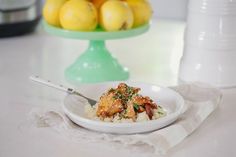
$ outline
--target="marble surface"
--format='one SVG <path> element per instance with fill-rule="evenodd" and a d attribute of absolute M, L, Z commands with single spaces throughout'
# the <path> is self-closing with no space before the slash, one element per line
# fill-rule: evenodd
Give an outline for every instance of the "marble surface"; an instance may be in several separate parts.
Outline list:
<path fill-rule="evenodd" d="M 86 49 L 88 42 L 61 38 L 49 35 L 40 28 L 33 34 L 20 37 L 0 39 L 0 140 L 0 157 L 10 157 L 17 156 L 21 157 L 42 156 L 48 157 L 54 156 L 63 157 L 68 156 L 72 157 L 79 156 L 89 157 L 98 156 L 134 156 L 138 157 L 151 155 L 147 152 L 131 152 L 126 149 L 116 149 L 103 144 L 86 142 L 87 141 L 75 142 L 69 140 L 47 128 L 40 128 L 28 127 L 31 125 L 28 121 L 30 111 L 35 107 L 44 107 L 48 105 L 59 106 L 63 103 L 65 94 L 46 87 L 38 86 L 29 81 L 28 77 L 33 74 L 58 82 L 69 85 L 64 79 L 63 73 L 64 69 L 74 61 L 74 59 Z M 153 83 L 165 86 L 176 85 L 178 80 L 178 71 L 179 61 L 182 54 L 184 23 L 176 21 L 154 20 L 150 30 L 143 35 L 127 39 L 107 41 L 107 45 L 110 51 L 118 58 L 121 63 L 129 68 L 131 73 L 131 79 L 139 81 Z M 236 118 L 235 109 L 236 111 L 236 88 L 230 89 L 222 89 L 223 96 L 223 100 L 221 105 L 195 132 L 180 144 L 167 153 L 166 156 L 180 157 L 184 156 L 199 157 L 209 157 L 236 156 L 236 150 L 234 149 L 236 138 L 235 134 L 236 130 L 235 122 Z"/>

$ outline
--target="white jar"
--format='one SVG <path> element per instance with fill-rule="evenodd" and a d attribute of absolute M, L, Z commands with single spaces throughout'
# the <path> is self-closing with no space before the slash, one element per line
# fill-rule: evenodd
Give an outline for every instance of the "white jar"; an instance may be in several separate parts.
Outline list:
<path fill-rule="evenodd" d="M 229 87 L 236 86 L 236 0 L 190 0 L 189 3 L 188 10 L 187 25 L 185 30 L 184 47 L 184 52 L 181 61 L 179 73 L 179 80 L 185 82 L 193 81 L 197 81 L 206 82 L 219 87 Z"/>

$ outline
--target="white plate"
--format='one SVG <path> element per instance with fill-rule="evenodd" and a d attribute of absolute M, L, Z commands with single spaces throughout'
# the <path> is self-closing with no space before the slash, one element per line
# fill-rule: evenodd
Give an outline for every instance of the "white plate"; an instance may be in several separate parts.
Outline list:
<path fill-rule="evenodd" d="M 141 95 L 148 96 L 152 99 L 159 105 L 163 107 L 167 112 L 167 116 L 157 119 L 144 122 L 124 123 L 117 123 L 105 122 L 93 120 L 87 118 L 84 112 L 84 107 L 86 103 L 77 96 L 73 95 L 68 95 L 65 99 L 63 107 L 64 111 L 69 118 L 75 123 L 85 128 L 101 132 L 109 133 L 122 134 L 127 134 L 148 132 L 159 129 L 170 124 L 176 120 L 185 110 L 184 101 L 182 97 L 176 92 L 168 88 L 165 88 L 154 85 L 142 83 L 132 82 L 124 82 L 131 86 L 142 88 L 141 89 Z M 99 100 L 100 96 L 111 87 L 116 87 L 120 82 L 109 82 L 107 83 L 102 83 L 90 85 L 83 85 L 77 90 L 80 92 L 94 99 Z"/>

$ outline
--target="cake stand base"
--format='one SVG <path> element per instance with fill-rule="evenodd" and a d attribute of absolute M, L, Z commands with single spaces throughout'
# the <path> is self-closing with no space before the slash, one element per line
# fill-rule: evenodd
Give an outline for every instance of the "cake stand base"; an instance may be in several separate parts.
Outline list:
<path fill-rule="evenodd" d="M 126 80 L 129 78 L 129 74 L 128 69 L 121 66 L 117 60 L 113 57 L 111 55 L 107 49 L 105 45 L 105 41 L 103 40 L 91 40 L 88 48 L 82 55 L 77 58 L 75 62 L 65 70 L 65 76 L 67 80 L 68 81 L 73 84 L 84 83 L 91 83 L 109 81 L 120 80 Z"/>

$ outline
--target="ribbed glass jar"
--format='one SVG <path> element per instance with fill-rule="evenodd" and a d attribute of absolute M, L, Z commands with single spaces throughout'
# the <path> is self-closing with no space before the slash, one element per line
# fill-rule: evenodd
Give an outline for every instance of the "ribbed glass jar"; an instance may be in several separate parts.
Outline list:
<path fill-rule="evenodd" d="M 184 42 L 184 52 L 182 57 L 180 66 L 179 77 L 180 81 L 188 82 L 189 81 L 200 81 L 209 83 L 216 86 L 223 87 L 229 87 L 236 86 L 236 0 L 189 0 L 188 10 L 187 23 L 185 31 Z"/>

